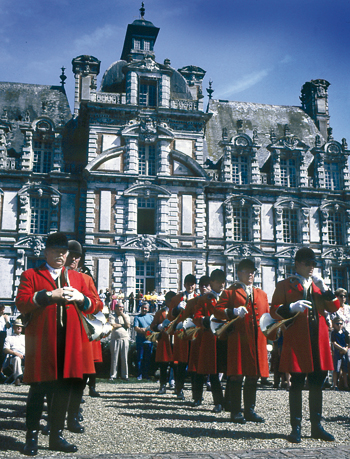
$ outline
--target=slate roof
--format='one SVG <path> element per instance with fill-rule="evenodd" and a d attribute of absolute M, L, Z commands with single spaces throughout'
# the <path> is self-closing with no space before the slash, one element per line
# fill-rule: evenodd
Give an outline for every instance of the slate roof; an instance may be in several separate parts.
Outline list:
<path fill-rule="evenodd" d="M 0 82 L 0 117 L 2 121 L 11 125 L 11 157 L 16 151 L 17 155 L 23 144 L 23 135 L 20 130 L 20 125 L 28 120 L 32 122 L 41 117 L 48 117 L 54 122 L 56 129 L 59 124 L 65 125 L 72 117 L 67 96 L 61 86 L 57 86 L 17 83 L 4 82 Z"/>
<path fill-rule="evenodd" d="M 260 168 L 265 163 L 269 156 L 269 151 L 265 148 L 271 143 L 270 136 L 271 130 L 274 130 L 277 139 L 284 137 L 284 129 L 285 125 L 289 125 L 290 133 L 312 148 L 315 146 L 315 136 L 319 135 L 323 144 L 325 141 L 314 122 L 300 107 L 294 106 L 284 106 L 261 104 L 245 102 L 225 101 L 211 99 L 209 103 L 208 111 L 212 116 L 207 125 L 206 134 L 207 151 L 210 159 L 215 162 L 219 160 L 223 153 L 221 148 L 218 144 L 222 139 L 222 130 L 226 127 L 229 140 L 238 134 L 237 129 L 237 120 L 243 121 L 242 128 L 242 132 L 253 138 L 253 130 L 256 129 L 258 137 L 257 143 L 261 147 L 258 152 L 259 162 Z M 312 160 L 312 156 L 311 153 L 307 154 L 310 163 Z"/>

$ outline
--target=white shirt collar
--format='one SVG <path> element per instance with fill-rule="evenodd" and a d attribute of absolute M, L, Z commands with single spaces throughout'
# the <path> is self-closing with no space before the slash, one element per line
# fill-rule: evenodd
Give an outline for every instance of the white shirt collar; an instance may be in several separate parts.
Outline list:
<path fill-rule="evenodd" d="M 306 289 L 306 290 L 311 286 L 312 282 L 312 278 L 310 277 L 307 279 L 301 275 L 297 273 L 296 272 L 296 276 L 300 281 L 300 282 L 304 289 Z"/>
<path fill-rule="evenodd" d="M 47 263 L 46 262 L 46 267 L 50 273 L 50 274 L 55 281 L 60 275 L 62 270 L 62 268 L 57 268 L 57 269 L 52 267 Z"/>

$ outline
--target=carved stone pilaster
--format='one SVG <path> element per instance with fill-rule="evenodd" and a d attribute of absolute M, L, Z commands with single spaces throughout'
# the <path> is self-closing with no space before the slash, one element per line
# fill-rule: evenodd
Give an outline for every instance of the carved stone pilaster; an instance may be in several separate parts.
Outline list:
<path fill-rule="evenodd" d="M 169 176 L 170 174 L 169 159 L 169 154 L 170 150 L 169 145 L 169 141 L 167 141 L 163 140 L 158 142 L 159 153 L 158 160 L 158 174 L 162 175 L 166 175 Z"/>
<path fill-rule="evenodd" d="M 223 181 L 226 182 L 232 182 L 231 160 L 231 147 L 227 145 L 224 148 L 224 154 L 221 169 L 221 176 Z"/>
<path fill-rule="evenodd" d="M 138 172 L 138 140 L 135 138 L 129 138 L 126 142 L 126 149 L 125 162 L 124 173 L 135 174 L 139 173 Z"/>
<path fill-rule="evenodd" d="M 32 166 L 32 158 L 33 150 L 32 145 L 33 131 L 29 130 L 25 130 L 24 133 L 24 144 L 22 148 L 22 152 L 20 162 L 20 166 L 21 170 L 30 170 Z"/>
<path fill-rule="evenodd" d="M 63 164 L 62 143 L 62 138 L 61 133 L 55 133 L 55 138 L 53 148 L 54 146 L 53 152 L 52 171 L 55 172 L 59 172 L 62 170 Z"/>
<path fill-rule="evenodd" d="M 345 223 L 346 229 L 346 243 L 349 247 L 350 243 L 350 209 L 346 209 L 346 219 Z"/>
<path fill-rule="evenodd" d="M 233 210 L 231 202 L 227 202 L 225 205 L 224 209 L 225 209 L 224 213 L 225 221 L 225 240 L 228 241 L 232 241 L 233 239 L 233 225 L 232 227 L 233 215 L 232 217 Z"/>
<path fill-rule="evenodd" d="M 60 197 L 57 195 L 51 195 L 51 204 L 50 229 L 50 233 L 58 231 L 58 225 L 59 207 Z"/>
<path fill-rule="evenodd" d="M 302 207 L 300 211 L 302 224 L 301 229 L 302 243 L 305 244 L 309 244 L 310 240 L 310 209 L 306 207 Z"/>
<path fill-rule="evenodd" d="M 326 209 L 322 209 L 321 212 L 321 234 L 322 244 L 328 244 L 328 223 L 329 213 Z"/>
<path fill-rule="evenodd" d="M 260 288 L 262 287 L 262 282 L 261 263 L 261 258 L 259 257 L 255 257 L 254 260 L 256 270 L 254 278 L 254 286 Z"/>
<path fill-rule="evenodd" d="M 252 208 L 252 216 L 253 240 L 255 243 L 259 243 L 261 239 L 261 221 L 260 217 L 261 211 L 261 207 L 257 205 L 253 205 Z"/>
<path fill-rule="evenodd" d="M 275 213 L 276 229 L 275 227 L 276 233 L 276 243 L 283 243 L 283 208 L 275 208 Z"/>
<path fill-rule="evenodd" d="M 157 224 L 158 222 L 157 234 L 162 235 L 163 235 L 167 234 L 168 230 L 168 217 L 169 213 L 168 204 L 168 199 L 160 198 L 157 201 L 157 217 L 158 215 Z"/>
<path fill-rule="evenodd" d="M 285 277 L 285 260 L 282 258 L 278 258 L 277 261 L 277 274 L 276 272 L 277 278 L 277 282 L 282 281 Z"/>
<path fill-rule="evenodd" d="M 129 197 L 127 201 L 128 210 L 127 213 L 127 232 L 133 234 L 137 234 L 137 198 L 133 197 Z"/>
<path fill-rule="evenodd" d="M 307 166 L 305 152 L 303 152 L 304 154 L 305 155 L 301 155 L 300 168 L 300 172 L 299 181 L 300 187 L 308 187 L 309 185 L 308 181 Z"/>
<path fill-rule="evenodd" d="M 258 148 L 253 147 L 252 149 L 251 164 L 251 183 L 257 184 L 261 184 L 261 180 L 260 167 L 259 166 L 257 152 Z"/>
<path fill-rule="evenodd" d="M 281 184 L 281 176 L 280 157 L 280 152 L 275 150 L 272 156 L 272 163 L 273 161 L 272 168 L 272 183 L 275 185 L 280 186 Z"/>
<path fill-rule="evenodd" d="M 28 192 L 23 194 L 19 195 L 19 211 L 20 209 L 19 218 L 19 230 L 18 228 L 19 233 L 27 233 L 28 231 L 28 225 L 30 206 L 30 201 Z"/>

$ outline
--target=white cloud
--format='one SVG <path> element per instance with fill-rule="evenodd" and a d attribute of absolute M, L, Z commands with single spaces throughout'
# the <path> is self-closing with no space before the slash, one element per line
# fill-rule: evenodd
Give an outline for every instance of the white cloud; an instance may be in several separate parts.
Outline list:
<path fill-rule="evenodd" d="M 293 61 L 293 60 L 292 56 L 288 55 L 284 55 L 286 56 L 279 62 L 282 64 L 287 64 Z"/>
<path fill-rule="evenodd" d="M 240 80 L 231 85 L 228 86 L 219 92 L 221 96 L 227 96 L 242 92 L 243 91 L 250 88 L 250 87 L 254 86 L 266 77 L 270 73 L 271 69 L 265 69 L 258 72 L 254 72 L 250 74 L 245 76 Z"/>
<path fill-rule="evenodd" d="M 84 54 L 85 50 L 88 55 L 90 49 L 95 49 L 105 45 L 112 37 L 116 37 L 120 32 L 125 33 L 124 28 L 113 25 L 107 24 L 105 26 L 98 28 L 94 31 L 92 33 L 83 35 L 80 37 L 73 40 L 72 46 L 72 50 L 74 50 L 75 54 Z"/>

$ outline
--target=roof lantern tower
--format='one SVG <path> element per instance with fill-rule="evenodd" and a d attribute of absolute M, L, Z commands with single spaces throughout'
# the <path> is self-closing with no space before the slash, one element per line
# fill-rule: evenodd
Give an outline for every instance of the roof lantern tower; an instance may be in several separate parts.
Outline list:
<path fill-rule="evenodd" d="M 144 4 L 143 1 L 140 10 L 140 19 L 135 20 L 132 24 L 128 24 L 121 59 L 126 61 L 133 60 L 141 60 L 148 56 L 154 57 L 155 56 L 153 51 L 155 42 L 160 28 L 155 27 L 153 23 L 144 19 L 145 11 Z"/>

